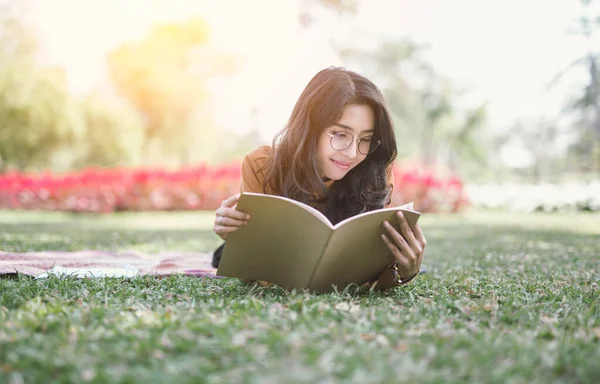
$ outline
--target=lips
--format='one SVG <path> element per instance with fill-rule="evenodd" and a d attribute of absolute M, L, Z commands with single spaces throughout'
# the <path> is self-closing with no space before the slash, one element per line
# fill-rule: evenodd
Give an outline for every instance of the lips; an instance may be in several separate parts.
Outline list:
<path fill-rule="evenodd" d="M 348 170 L 350 167 L 352 163 L 342 162 L 331 159 L 334 165 L 340 169 L 344 170 Z"/>

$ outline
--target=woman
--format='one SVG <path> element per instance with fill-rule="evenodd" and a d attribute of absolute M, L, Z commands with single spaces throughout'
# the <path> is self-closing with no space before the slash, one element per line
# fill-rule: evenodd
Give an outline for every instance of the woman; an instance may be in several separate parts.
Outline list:
<path fill-rule="evenodd" d="M 381 92 L 371 81 L 356 73 L 340 68 L 331 67 L 323 70 L 316 74 L 304 90 L 296 104 L 286 127 L 274 138 L 272 146 L 262 146 L 246 156 L 242 164 L 241 191 L 280 195 L 311 205 L 324 213 L 333 224 L 360 213 L 390 206 L 393 187 L 392 165 L 397 155 L 396 142 L 391 120 Z M 404 217 L 398 213 L 401 234 L 389 223 L 384 221 L 382 239 L 397 261 L 382 271 L 372 283 L 378 289 L 386 289 L 406 284 L 413 280 L 419 273 L 426 241 L 418 224 L 412 232 Z M 223 240 L 250 220 L 249 216 L 235 209 L 239 194 L 224 201 L 216 211 L 214 230 Z M 218 264 L 218 249 L 213 264 Z"/>

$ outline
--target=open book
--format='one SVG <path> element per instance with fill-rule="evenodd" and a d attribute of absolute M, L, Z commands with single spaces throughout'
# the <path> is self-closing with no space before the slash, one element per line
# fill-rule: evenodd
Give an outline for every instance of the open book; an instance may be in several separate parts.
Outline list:
<path fill-rule="evenodd" d="M 228 235 L 217 273 L 221 276 L 267 281 L 288 289 L 306 289 L 318 292 L 332 291 L 334 286 L 341 290 L 350 283 L 361 285 L 376 278 L 381 271 L 395 260 L 393 256 L 381 238 L 381 233 L 388 233 L 383 227 L 384 220 L 390 222 L 394 227 L 399 228 L 396 212 L 402 210 L 411 228 L 415 226 L 420 214 L 412 210 L 412 204 L 362 213 L 340 222 L 335 226 L 319 211 L 305 204 L 284 197 L 251 193 L 242 193 L 236 208 L 251 215 L 247 225 Z"/>

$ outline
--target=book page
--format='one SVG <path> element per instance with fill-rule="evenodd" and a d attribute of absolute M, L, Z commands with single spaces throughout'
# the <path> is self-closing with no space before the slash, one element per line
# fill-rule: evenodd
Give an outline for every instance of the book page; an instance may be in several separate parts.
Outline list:
<path fill-rule="evenodd" d="M 243 193 L 236 208 L 251 215 L 248 224 L 228 235 L 217 274 L 223 276 L 268 281 L 286 288 L 305 288 L 312 273 L 332 232 L 331 224 L 308 209 L 306 205 L 278 196 Z"/>
<path fill-rule="evenodd" d="M 413 209 L 414 204 L 415 203 L 411 202 L 406 204 L 394 207 L 387 208 L 383 208 L 379 210 L 366 212 L 350 217 L 340 222 L 334 226 L 334 229 L 342 226 L 346 223 L 351 221 L 356 220 L 363 216 L 371 215 L 375 212 L 384 211 L 392 211 L 397 212 L 395 211 L 401 210 L 404 212 L 408 211 L 413 212 L 419 215 L 421 214 Z M 415 223 L 412 223 L 409 219 L 409 225 L 412 229 Z M 397 219 L 394 220 L 397 221 Z"/>
<path fill-rule="evenodd" d="M 242 196 L 246 195 L 247 196 L 268 196 L 268 198 L 279 199 L 298 206 L 303 208 L 323 222 L 332 228 L 333 226 L 327 217 L 322 213 L 309 205 L 300 202 L 292 199 L 281 196 L 275 195 L 268 195 L 256 193 L 248 192 L 243 192 Z M 248 198 L 244 198 L 244 200 L 248 200 Z M 264 203 L 258 203 L 261 204 L 266 204 Z M 263 198 L 259 200 L 264 200 Z M 241 204 L 246 204 L 245 202 Z M 238 205 L 239 208 L 239 202 Z"/>
<path fill-rule="evenodd" d="M 418 212 L 404 210 L 398 207 L 368 212 L 355 216 L 336 225 L 332 236 L 322 259 L 311 281 L 309 288 L 319 291 L 330 291 L 332 284 L 342 288 L 350 283 L 361 285 L 377 277 L 380 272 L 395 260 L 393 256 L 381 238 L 381 233 L 387 233 L 383 226 L 384 221 L 390 222 L 394 227 L 399 228 L 396 212 L 402 210 L 409 223 L 410 228 L 414 227 L 420 215 Z"/>

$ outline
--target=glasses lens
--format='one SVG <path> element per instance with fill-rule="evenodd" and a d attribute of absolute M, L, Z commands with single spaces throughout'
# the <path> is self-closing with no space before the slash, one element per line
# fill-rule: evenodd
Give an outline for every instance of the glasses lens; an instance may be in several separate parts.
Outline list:
<path fill-rule="evenodd" d="M 352 135 L 349 133 L 341 131 L 337 132 L 334 132 L 332 137 L 331 135 L 331 145 L 333 149 L 338 150 L 343 150 L 347 148 L 352 143 L 353 139 Z"/>
<path fill-rule="evenodd" d="M 366 137 L 362 139 L 361 140 L 358 147 L 359 152 L 366 155 L 371 153 L 378 147 L 380 143 L 375 137 L 371 136 L 372 137 Z"/>

